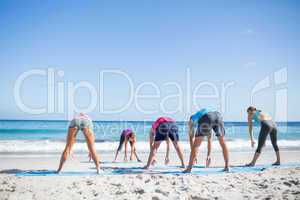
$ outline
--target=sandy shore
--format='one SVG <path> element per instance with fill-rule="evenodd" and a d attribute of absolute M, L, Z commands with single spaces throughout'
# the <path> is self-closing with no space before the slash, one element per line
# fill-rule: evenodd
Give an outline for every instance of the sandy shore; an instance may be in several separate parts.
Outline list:
<path fill-rule="evenodd" d="M 275 169 L 267 169 L 263 171 L 255 173 L 228 173 L 205 175 L 192 175 L 146 174 L 113 175 L 85 176 L 49 176 L 21 177 L 15 176 L 14 172 L 28 170 L 55 170 L 58 164 L 59 155 L 33 155 L 29 156 L 13 155 L 0 155 L 0 171 L 0 199 L 100 199 L 232 199 L 300 199 L 300 167 L 295 167 Z M 87 162 L 86 155 L 75 155 L 75 158 L 68 161 L 63 171 L 81 171 L 94 173 L 94 164 Z M 231 165 L 239 165 L 247 163 L 251 159 L 253 152 L 231 152 Z M 286 150 L 282 152 L 282 163 L 300 163 L 300 150 Z M 258 164 L 272 163 L 275 159 L 273 151 L 264 151 Z M 212 166 L 223 166 L 223 160 L 221 152 L 215 152 L 212 156 Z M 113 153 L 101 155 L 103 161 L 107 162 L 110 167 L 117 167 L 121 165 L 127 166 L 127 163 L 110 163 Z M 171 165 L 178 165 L 176 155 L 171 154 Z M 200 165 L 204 165 L 204 158 L 205 152 L 202 152 L 199 157 Z M 163 154 L 158 155 L 159 162 L 163 163 Z M 143 161 L 145 162 L 147 154 L 142 154 Z M 186 163 L 189 156 L 185 153 Z M 144 165 L 136 163 L 136 167 Z"/>

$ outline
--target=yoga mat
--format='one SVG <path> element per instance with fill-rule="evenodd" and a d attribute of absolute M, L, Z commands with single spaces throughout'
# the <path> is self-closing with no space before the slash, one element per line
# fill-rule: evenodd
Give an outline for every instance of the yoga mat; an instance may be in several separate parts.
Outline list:
<path fill-rule="evenodd" d="M 197 175 L 223 174 L 228 173 L 255 173 L 263 171 L 267 169 L 278 168 L 283 168 L 300 167 L 300 163 L 291 163 L 287 164 L 283 164 L 279 166 L 263 165 L 259 165 L 252 167 L 238 166 L 234 166 L 230 167 L 230 172 L 224 172 L 222 167 L 214 167 L 206 168 L 203 166 L 194 166 L 191 173 L 182 173 L 183 169 L 178 166 L 167 166 L 161 165 L 153 167 L 148 170 L 145 170 L 141 167 L 117 167 L 103 166 L 103 172 L 99 175 L 94 171 L 62 171 L 59 175 L 54 171 L 47 170 L 25 171 L 18 172 L 14 175 L 19 176 L 77 176 L 107 176 L 133 174 L 162 174 L 185 175 L 190 175 L 188 174 Z"/>

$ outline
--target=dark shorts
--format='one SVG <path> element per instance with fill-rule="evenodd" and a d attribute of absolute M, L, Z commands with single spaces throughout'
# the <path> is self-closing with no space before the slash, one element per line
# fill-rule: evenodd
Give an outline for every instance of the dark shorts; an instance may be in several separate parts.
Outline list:
<path fill-rule="evenodd" d="M 215 134 L 217 137 L 226 135 L 225 134 L 225 129 L 223 120 L 222 115 L 218 112 L 208 112 L 208 113 L 204 115 L 199 119 L 198 124 L 198 125 L 195 137 L 204 136 L 208 136 L 212 133 L 212 129 L 215 133 Z"/>
<path fill-rule="evenodd" d="M 161 141 L 165 140 L 169 137 L 172 141 L 179 141 L 178 130 L 178 129 L 177 125 L 173 122 L 166 122 L 162 123 L 157 127 L 155 137 L 155 141 Z"/>

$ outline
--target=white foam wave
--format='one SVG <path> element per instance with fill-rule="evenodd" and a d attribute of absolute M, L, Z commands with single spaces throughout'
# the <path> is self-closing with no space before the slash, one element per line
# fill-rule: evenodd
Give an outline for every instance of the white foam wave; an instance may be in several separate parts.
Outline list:
<path fill-rule="evenodd" d="M 22 140 L 0 140 L 0 153 L 45 153 L 60 153 L 64 149 L 65 143 L 62 141 L 37 140 L 36 141 Z M 230 150 L 234 150 L 253 151 L 253 150 L 250 146 L 250 141 L 244 140 L 235 140 L 231 141 L 227 141 L 227 145 Z M 98 152 L 115 151 L 118 146 L 118 142 L 100 142 L 95 145 Z M 300 140 L 279 140 L 278 144 L 280 148 L 295 148 L 300 147 Z M 87 152 L 87 145 L 84 143 L 76 143 L 75 142 L 73 152 L 83 153 Z M 140 152 L 149 152 L 149 143 L 141 141 L 137 143 L 137 150 Z M 181 145 L 186 152 L 190 150 L 189 142 L 183 141 Z M 218 141 L 213 141 L 213 149 L 219 151 L 221 150 Z M 266 141 L 266 148 L 271 148 L 271 144 L 270 141 Z M 165 143 L 163 142 L 160 148 L 162 151 L 166 149 Z M 201 149 L 206 149 L 206 142 L 204 142 L 201 147 Z"/>

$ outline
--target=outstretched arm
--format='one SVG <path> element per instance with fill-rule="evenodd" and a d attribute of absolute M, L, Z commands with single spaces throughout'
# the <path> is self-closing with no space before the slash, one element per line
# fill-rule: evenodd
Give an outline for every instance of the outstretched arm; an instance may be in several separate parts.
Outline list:
<path fill-rule="evenodd" d="M 194 134 L 195 136 L 194 131 L 194 129 L 192 120 L 190 119 L 188 123 L 188 137 L 190 145 L 190 147 L 191 151 L 192 151 L 194 143 Z M 197 163 L 197 158 L 195 158 L 194 163 Z"/>
<path fill-rule="evenodd" d="M 134 160 L 133 159 L 133 157 L 135 149 L 135 144 L 134 143 L 136 142 L 130 142 L 131 151 L 130 154 L 130 161 Z"/>
<path fill-rule="evenodd" d="M 131 152 L 132 156 L 131 157 L 131 161 L 133 158 L 133 154 L 135 156 L 138 162 L 142 162 L 141 161 L 138 157 L 137 153 L 136 152 L 136 144 L 135 146 L 136 142 L 137 141 L 134 141 L 131 146 Z"/>
<path fill-rule="evenodd" d="M 166 142 L 167 147 L 166 151 L 165 162 L 166 165 L 169 164 L 170 160 L 169 158 L 170 146 L 170 141 L 169 137 L 167 137 Z"/>
<path fill-rule="evenodd" d="M 206 163 L 206 167 L 209 167 L 211 162 L 211 156 L 210 158 L 211 154 L 212 139 L 212 135 L 210 134 L 207 139 L 207 154 Z"/>
<path fill-rule="evenodd" d="M 207 157 L 210 157 L 211 153 L 212 141 L 212 135 L 209 135 L 208 137 L 207 150 Z"/>
<path fill-rule="evenodd" d="M 121 134 L 119 145 L 116 152 L 115 157 L 113 161 L 114 162 L 116 162 L 118 155 L 121 149 L 124 142 L 122 139 L 122 135 Z"/>
<path fill-rule="evenodd" d="M 117 150 L 115 156 L 114 160 L 112 161 L 115 162 L 116 162 L 117 157 L 119 152 L 119 150 Z"/>
<path fill-rule="evenodd" d="M 151 127 L 149 134 L 149 139 L 150 151 L 152 149 L 154 141 L 154 137 L 152 128 Z"/>
<path fill-rule="evenodd" d="M 188 131 L 189 137 L 188 135 L 189 139 L 188 137 L 189 141 L 191 150 L 192 150 L 192 148 L 194 140 L 194 133 L 193 124 L 191 120 L 189 120 L 188 125 Z"/>
<path fill-rule="evenodd" d="M 129 139 L 125 138 L 125 148 L 124 157 L 124 161 L 127 162 L 128 161 L 127 157 L 128 147 L 128 140 Z"/>

